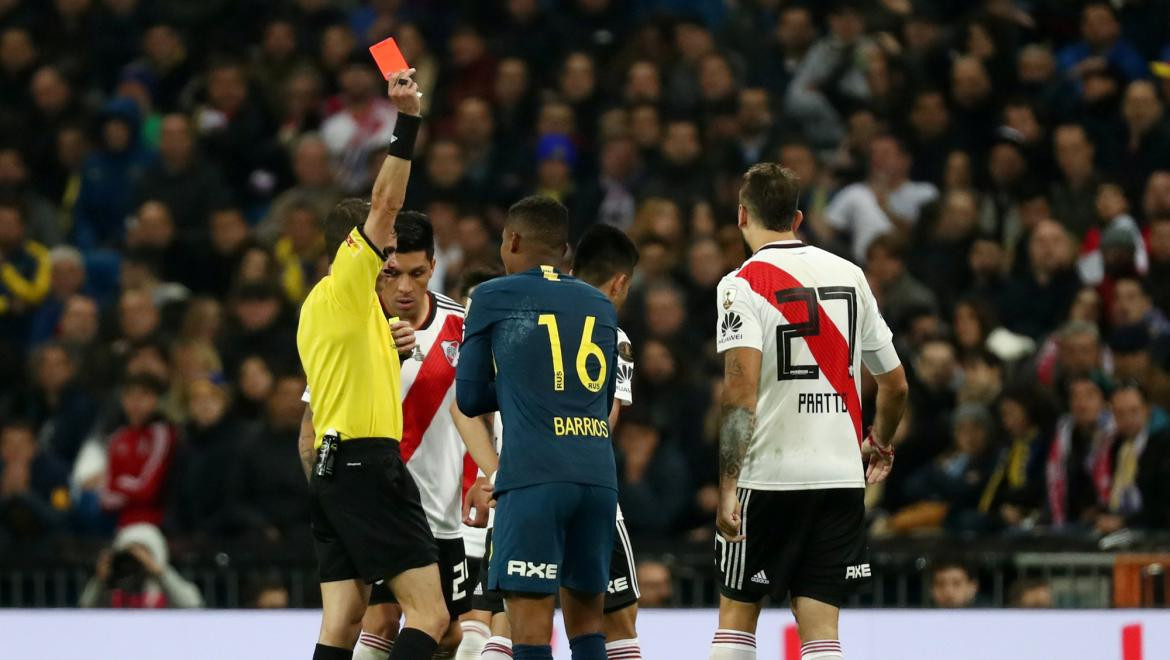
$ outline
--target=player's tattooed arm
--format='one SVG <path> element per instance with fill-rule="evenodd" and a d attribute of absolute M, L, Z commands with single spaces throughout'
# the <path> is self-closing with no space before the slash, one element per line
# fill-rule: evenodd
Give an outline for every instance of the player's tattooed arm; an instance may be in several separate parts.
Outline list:
<path fill-rule="evenodd" d="M 741 347 L 729 349 L 725 354 L 724 388 L 719 436 L 720 501 L 716 523 L 720 534 L 730 542 L 741 542 L 744 537 L 741 532 L 741 506 L 737 497 L 737 486 L 744 459 L 755 431 L 759 376 L 762 354 L 758 349 Z"/>
<path fill-rule="evenodd" d="M 747 449 L 755 429 L 756 417 L 754 412 L 741 406 L 723 406 L 720 426 L 719 455 L 720 474 L 721 480 L 734 484 L 738 479 Z"/>

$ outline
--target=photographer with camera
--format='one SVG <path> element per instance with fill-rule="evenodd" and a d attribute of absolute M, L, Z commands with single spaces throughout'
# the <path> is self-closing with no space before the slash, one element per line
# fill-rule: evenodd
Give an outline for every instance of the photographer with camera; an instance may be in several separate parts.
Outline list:
<path fill-rule="evenodd" d="M 156 526 L 143 522 L 122 528 L 115 538 L 112 548 L 104 550 L 98 558 L 95 575 L 88 582 L 79 599 L 79 606 L 85 608 L 200 608 L 205 604 L 197 587 L 179 574 L 168 562 L 167 540 Z"/>

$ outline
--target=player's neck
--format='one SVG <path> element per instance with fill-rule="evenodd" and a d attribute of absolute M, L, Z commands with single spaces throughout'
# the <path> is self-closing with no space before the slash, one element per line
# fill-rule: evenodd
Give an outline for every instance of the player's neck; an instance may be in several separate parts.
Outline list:
<path fill-rule="evenodd" d="M 794 231 L 775 231 L 762 229 L 757 231 L 751 232 L 745 237 L 747 242 L 753 253 L 757 252 L 761 248 L 765 245 L 780 241 L 794 241 L 799 240 Z"/>
<path fill-rule="evenodd" d="M 517 257 L 515 265 L 516 269 L 513 273 L 519 273 L 543 266 L 548 265 L 558 269 L 562 259 L 551 254 L 527 254 Z"/>

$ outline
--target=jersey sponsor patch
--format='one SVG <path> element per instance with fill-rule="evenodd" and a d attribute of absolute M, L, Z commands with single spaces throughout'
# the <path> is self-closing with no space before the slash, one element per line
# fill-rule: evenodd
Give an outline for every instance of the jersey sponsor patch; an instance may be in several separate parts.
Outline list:
<path fill-rule="evenodd" d="M 725 311 L 730 309 L 733 305 L 738 292 L 733 289 L 725 289 L 723 299 L 722 306 Z"/>
<path fill-rule="evenodd" d="M 629 383 L 633 377 L 633 368 L 632 364 L 623 362 L 618 364 L 617 369 L 617 379 L 619 383 Z"/>
<path fill-rule="evenodd" d="M 728 312 L 724 314 L 720 327 L 721 339 L 724 341 L 734 341 L 742 338 L 741 330 L 743 323 L 741 318 L 736 312 Z"/>
<path fill-rule="evenodd" d="M 521 577 L 551 580 L 557 579 L 558 571 L 558 565 L 555 563 L 543 563 L 529 562 L 517 560 L 509 560 L 507 563 L 507 569 L 506 573 L 509 575 L 516 575 Z"/>

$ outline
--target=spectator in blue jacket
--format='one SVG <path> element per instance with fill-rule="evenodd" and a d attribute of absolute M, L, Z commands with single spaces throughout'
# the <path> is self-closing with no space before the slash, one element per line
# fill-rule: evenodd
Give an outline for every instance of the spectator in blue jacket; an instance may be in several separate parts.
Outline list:
<path fill-rule="evenodd" d="M 1058 58 L 1060 68 L 1072 77 L 1079 79 L 1091 72 L 1098 72 L 1108 69 L 1118 73 L 1127 81 L 1148 77 L 1148 64 L 1134 45 L 1122 37 L 1120 23 L 1111 4 L 1102 0 L 1087 2 L 1081 16 L 1081 41 L 1071 44 L 1060 51 Z"/>
<path fill-rule="evenodd" d="M 136 105 L 130 98 L 113 98 L 103 106 L 99 117 L 100 137 L 98 149 L 86 159 L 82 170 L 79 196 L 74 207 L 74 221 L 73 238 L 75 244 L 84 251 L 100 248 L 118 247 L 124 237 L 126 217 L 133 211 L 137 182 L 153 160 L 153 154 L 139 143 L 140 116 Z"/>

